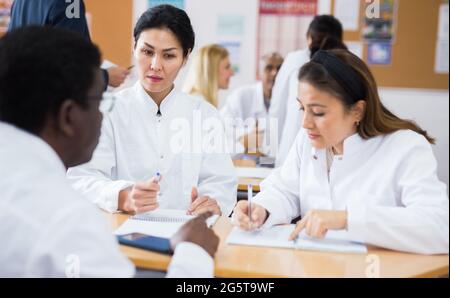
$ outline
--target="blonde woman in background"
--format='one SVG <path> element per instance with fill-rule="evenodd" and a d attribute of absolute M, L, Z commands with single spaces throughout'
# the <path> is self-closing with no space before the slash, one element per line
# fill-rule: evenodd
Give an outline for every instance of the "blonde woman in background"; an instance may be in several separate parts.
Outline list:
<path fill-rule="evenodd" d="M 183 88 L 183 92 L 196 96 L 199 96 L 214 106 L 218 108 L 218 95 L 219 89 L 228 89 L 230 80 L 234 73 L 232 69 L 227 49 L 217 44 L 211 44 L 200 48 L 194 59 Z"/>

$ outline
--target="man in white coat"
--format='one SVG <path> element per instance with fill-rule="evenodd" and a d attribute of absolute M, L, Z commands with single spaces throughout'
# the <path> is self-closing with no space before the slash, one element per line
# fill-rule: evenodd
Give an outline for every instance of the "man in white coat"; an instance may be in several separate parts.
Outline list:
<path fill-rule="evenodd" d="M 70 186 L 65 176 L 66 168 L 88 161 L 98 142 L 102 117 L 99 109 L 104 83 L 100 69 L 100 54 L 97 47 L 76 34 L 62 29 L 38 27 L 29 27 L 10 32 L 0 40 L 0 188 L 2 192 L 0 198 L 0 235 L 2 242 L 0 253 L 0 277 L 132 277 L 135 271 L 134 267 L 121 252 L 104 217 L 97 208 L 86 200 Z M 213 277 L 213 256 L 218 246 L 218 238 L 204 222 L 210 213 L 189 222 L 183 226 L 171 240 L 171 248 L 175 253 L 168 271 L 168 277 Z"/>
<path fill-rule="evenodd" d="M 262 57 L 262 63 L 261 81 L 251 85 L 243 86 L 233 91 L 228 97 L 224 106 L 221 111 L 221 115 L 226 124 L 229 141 L 233 143 L 233 153 L 241 153 L 245 152 L 252 153 L 261 153 L 271 156 L 276 156 L 277 140 L 273 138 L 277 136 L 276 125 L 272 125 L 269 116 L 273 87 L 278 73 L 283 62 L 283 57 L 278 53 L 275 52 Z"/>

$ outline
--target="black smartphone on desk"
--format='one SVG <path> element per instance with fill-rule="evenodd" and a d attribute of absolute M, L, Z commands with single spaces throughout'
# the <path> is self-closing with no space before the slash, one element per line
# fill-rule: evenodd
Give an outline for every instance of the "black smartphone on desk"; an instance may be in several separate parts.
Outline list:
<path fill-rule="evenodd" d="M 170 239 L 166 238 L 151 236 L 143 234 L 137 233 L 133 233 L 129 234 L 123 235 L 118 235 L 117 238 L 120 244 L 134 247 L 152 251 L 158 252 L 166 254 L 172 254 L 170 243 Z"/>

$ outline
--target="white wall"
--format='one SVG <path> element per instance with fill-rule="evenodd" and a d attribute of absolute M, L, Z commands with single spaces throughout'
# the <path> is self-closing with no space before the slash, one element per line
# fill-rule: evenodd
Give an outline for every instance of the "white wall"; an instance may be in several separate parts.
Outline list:
<path fill-rule="evenodd" d="M 228 41 L 239 41 L 241 44 L 239 66 L 240 64 L 240 72 L 231 79 L 230 90 L 242 85 L 251 83 L 255 81 L 256 59 L 256 49 L 258 6 L 258 0 L 207 0 L 185 0 L 186 10 L 191 20 L 196 36 L 196 43 L 194 52 L 206 44 L 217 43 Z M 218 16 L 226 16 L 226 15 L 243 17 L 244 22 L 242 35 L 220 35 L 217 31 Z M 190 64 L 188 64 L 182 71 L 178 77 L 176 82 L 179 86 L 183 83 Z M 220 91 L 220 98 L 222 103 L 228 92 L 225 91 Z"/>
<path fill-rule="evenodd" d="M 449 180 L 449 91 L 438 91 L 414 89 L 406 89 L 380 88 L 380 95 L 385 106 L 400 117 L 414 120 L 418 124 L 437 140 L 436 144 L 432 147 L 438 162 L 438 175 L 441 181 L 446 183 L 448 192 Z"/>

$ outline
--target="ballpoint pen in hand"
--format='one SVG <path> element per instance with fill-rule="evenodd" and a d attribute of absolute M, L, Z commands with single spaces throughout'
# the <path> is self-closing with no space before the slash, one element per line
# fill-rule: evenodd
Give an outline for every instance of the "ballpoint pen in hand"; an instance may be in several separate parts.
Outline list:
<path fill-rule="evenodd" d="M 153 178 L 154 182 L 158 184 L 160 183 L 161 179 L 161 175 L 159 171 L 158 171 Z M 158 202 L 159 201 L 160 195 L 161 195 L 159 190 L 157 193 Z"/>
<path fill-rule="evenodd" d="M 252 226 L 252 202 L 253 192 L 253 188 L 252 184 L 249 184 L 248 187 L 247 191 L 248 207 L 248 214 L 250 225 L 251 228 Z"/>
<path fill-rule="evenodd" d="M 159 172 L 157 172 L 154 177 L 154 182 L 159 183 L 161 179 L 161 176 Z"/>

